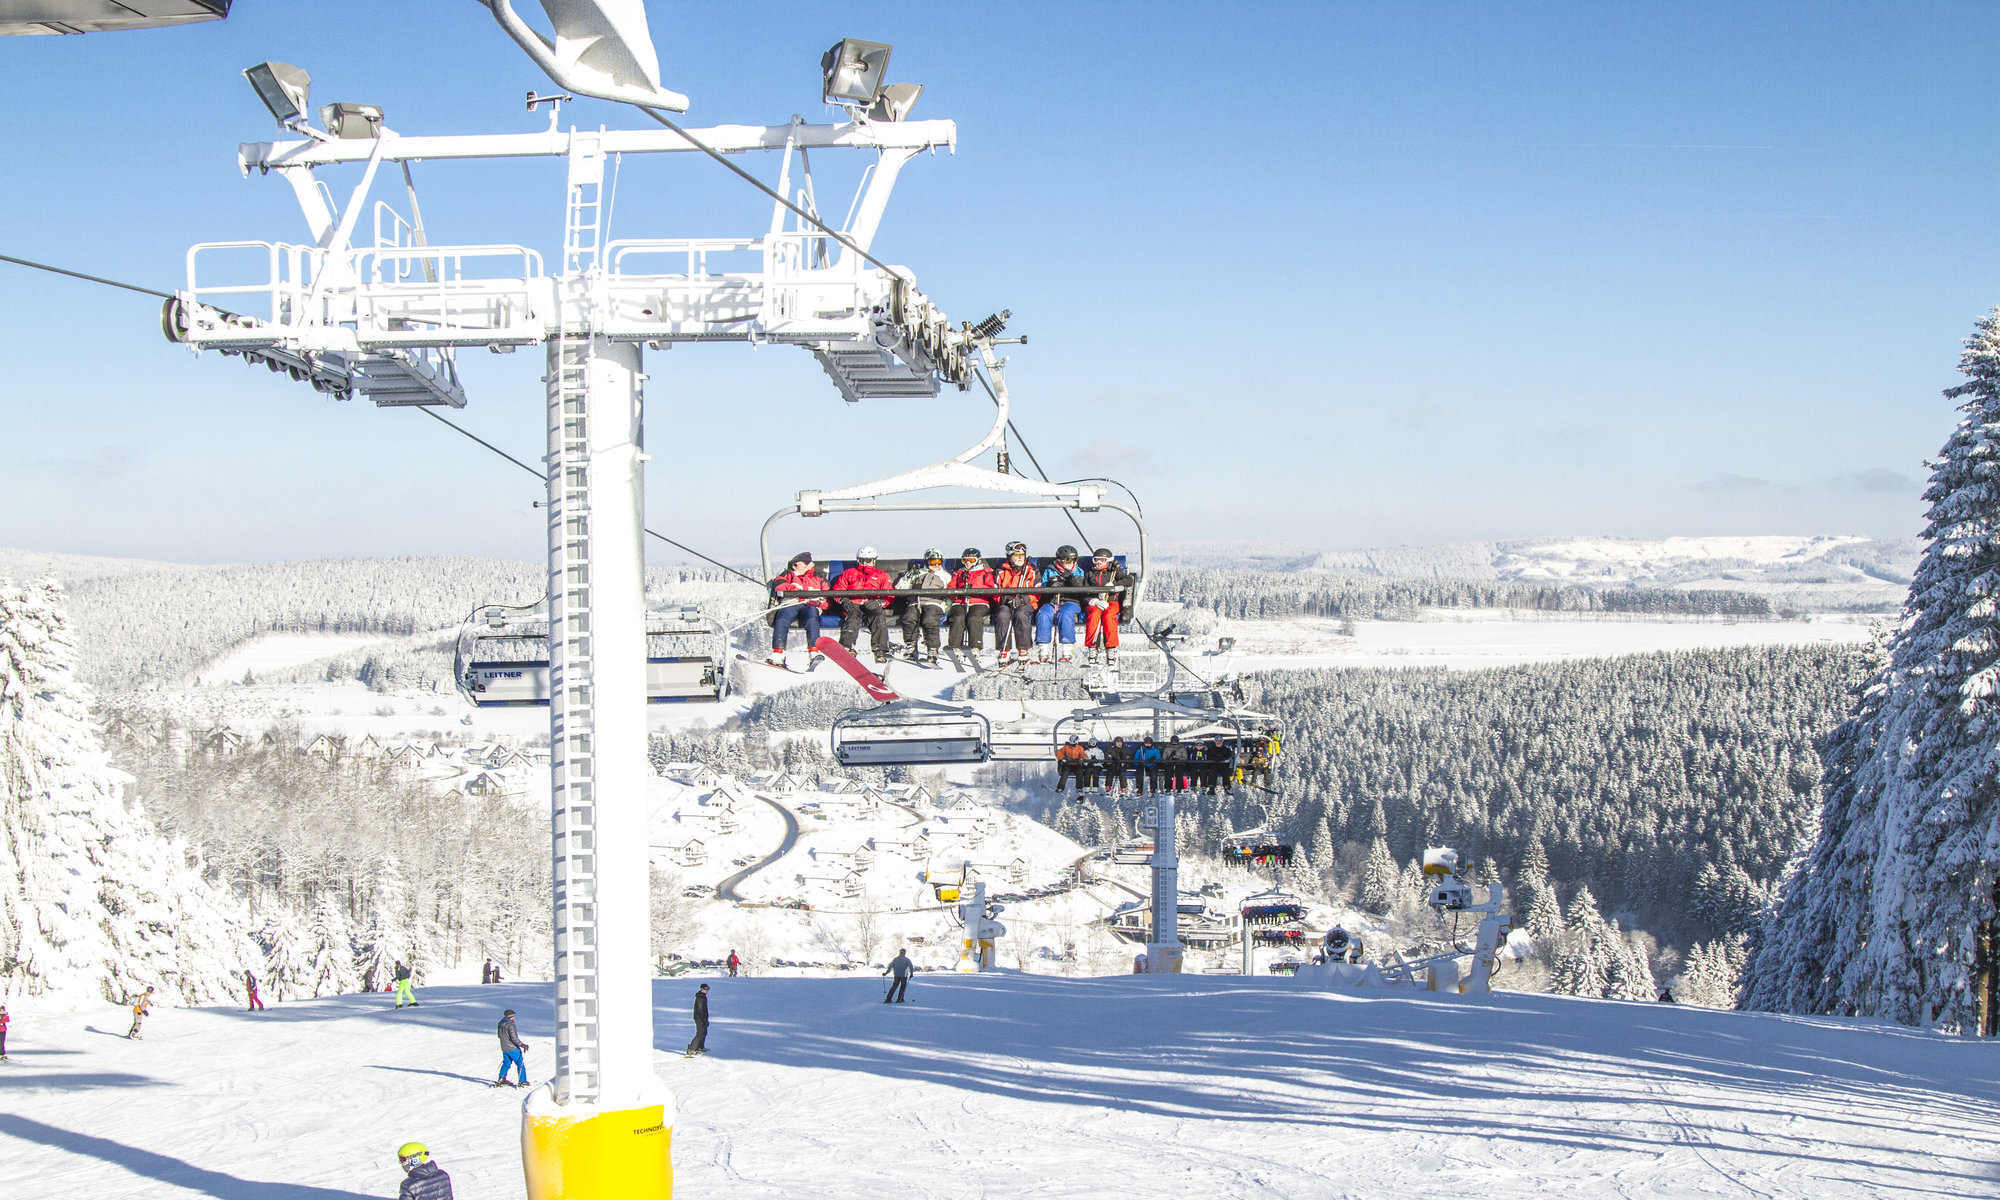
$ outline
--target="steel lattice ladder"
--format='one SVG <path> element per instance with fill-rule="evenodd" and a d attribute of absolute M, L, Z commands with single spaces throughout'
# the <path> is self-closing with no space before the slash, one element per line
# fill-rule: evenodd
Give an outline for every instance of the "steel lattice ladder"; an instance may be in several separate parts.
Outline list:
<path fill-rule="evenodd" d="M 572 158 L 564 245 L 566 285 L 576 289 L 565 309 L 584 318 L 579 329 L 565 318 L 551 347 L 548 401 L 550 663 L 553 875 L 555 894 L 554 944 L 560 982 L 556 1004 L 557 1081 L 569 1083 L 562 1101 L 595 1101 L 600 1083 L 599 988 L 597 923 L 597 793 L 592 741 L 595 719 L 591 586 L 588 395 L 592 358 L 590 276 L 598 261 L 603 160 L 593 140 L 587 151 Z"/>

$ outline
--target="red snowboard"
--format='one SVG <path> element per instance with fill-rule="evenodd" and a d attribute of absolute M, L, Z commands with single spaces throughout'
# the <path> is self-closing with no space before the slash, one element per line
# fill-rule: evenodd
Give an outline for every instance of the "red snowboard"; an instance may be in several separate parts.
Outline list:
<path fill-rule="evenodd" d="M 900 699 L 898 693 L 891 689 L 880 676 L 869 670 L 849 651 L 832 638 L 822 636 L 812 648 L 843 669 L 877 702 L 886 703 Z"/>

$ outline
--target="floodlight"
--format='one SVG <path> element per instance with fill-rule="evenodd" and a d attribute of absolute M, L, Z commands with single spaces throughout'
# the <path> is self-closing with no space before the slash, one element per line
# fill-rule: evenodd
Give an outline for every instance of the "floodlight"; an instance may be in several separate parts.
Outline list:
<path fill-rule="evenodd" d="M 868 106 L 873 104 L 881 90 L 891 49 L 887 44 L 847 38 L 828 50 L 822 57 L 824 102 Z"/>
<path fill-rule="evenodd" d="M 311 81 L 310 75 L 302 69 L 286 63 L 267 61 L 246 69 L 243 73 L 266 108 L 282 127 L 289 128 L 305 119 L 307 99 Z"/>
<path fill-rule="evenodd" d="M 923 90 L 922 85 L 902 83 L 884 85 L 866 115 L 872 121 L 896 122 L 903 119 L 913 107 Z"/>
<path fill-rule="evenodd" d="M 320 107 L 321 126 L 338 139 L 367 139 L 379 136 L 382 127 L 383 115 L 380 106 L 351 102 L 335 102 Z"/>

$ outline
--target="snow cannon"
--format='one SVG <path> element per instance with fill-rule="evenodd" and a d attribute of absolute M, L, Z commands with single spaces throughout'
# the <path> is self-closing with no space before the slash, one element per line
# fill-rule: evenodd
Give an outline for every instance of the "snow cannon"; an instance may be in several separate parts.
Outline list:
<path fill-rule="evenodd" d="M 1457 874 L 1459 866 L 1458 854 L 1454 849 L 1447 847 L 1427 847 L 1424 853 L 1421 872 L 1428 877 L 1450 877 Z"/>
<path fill-rule="evenodd" d="M 615 1107 L 557 1103 L 551 1082 L 532 1089 L 523 1106 L 522 1155 L 528 1200 L 577 1200 L 612 1196 L 634 1200 L 671 1200 L 673 1190 L 670 1151 L 675 1112 L 671 1093 L 655 1080 L 631 1107 Z"/>

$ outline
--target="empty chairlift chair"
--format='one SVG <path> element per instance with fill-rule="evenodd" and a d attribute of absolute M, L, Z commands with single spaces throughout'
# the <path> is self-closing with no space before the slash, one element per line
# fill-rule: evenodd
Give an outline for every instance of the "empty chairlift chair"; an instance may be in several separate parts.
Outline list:
<path fill-rule="evenodd" d="M 991 758 L 990 721 L 976 710 L 917 699 L 903 699 L 843 714 L 832 723 L 831 750 L 842 766 L 981 764 Z"/>
<path fill-rule="evenodd" d="M 550 661 L 547 617 L 539 607 L 490 605 L 479 608 L 461 629 L 455 649 L 454 678 L 458 690 L 476 707 L 548 706 L 550 699 Z M 650 612 L 646 617 L 648 703 L 714 702 L 727 695 L 726 638 L 722 625 L 693 608 Z"/>

